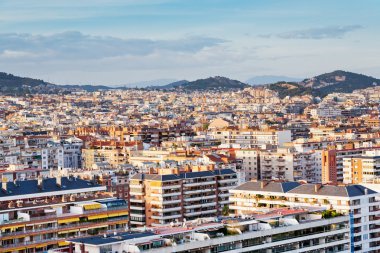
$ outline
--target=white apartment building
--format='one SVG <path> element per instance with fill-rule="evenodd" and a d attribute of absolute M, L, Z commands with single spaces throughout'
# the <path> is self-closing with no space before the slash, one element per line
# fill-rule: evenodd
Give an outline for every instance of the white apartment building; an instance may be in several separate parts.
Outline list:
<path fill-rule="evenodd" d="M 74 137 L 58 141 L 49 141 L 46 146 L 46 148 L 42 149 L 42 169 L 61 169 L 66 168 L 73 169 L 77 169 L 82 167 L 82 155 L 81 150 L 83 145 L 83 141 Z"/>
<path fill-rule="evenodd" d="M 332 105 L 323 105 L 318 108 L 312 109 L 310 111 L 311 116 L 312 116 L 315 118 L 319 117 L 322 118 L 333 118 L 341 116 L 341 114 L 342 110 L 339 108 Z"/>
<path fill-rule="evenodd" d="M 232 130 L 220 130 L 212 131 L 211 135 L 213 138 L 221 140 L 222 144 L 225 146 L 233 147 L 250 148 L 258 148 L 277 147 L 282 146 L 284 143 L 291 142 L 291 130 L 258 130 L 246 129 Z"/>
<path fill-rule="evenodd" d="M 175 223 L 170 226 L 165 226 L 158 228 L 148 228 L 143 231 L 133 231 L 83 238 L 74 238 L 68 240 L 69 245 L 66 251 L 76 253 L 90 252 L 95 253 L 114 253 L 118 252 L 139 253 L 163 253 L 167 252 L 188 253 L 215 253 L 219 252 L 234 253 L 278 253 L 282 252 L 315 253 L 350 252 L 349 221 L 348 216 L 323 218 L 320 212 L 312 212 L 306 209 L 298 209 L 280 213 L 269 213 L 249 219 L 233 218 L 226 218 L 216 222 L 204 219 Z M 58 253 L 59 251 L 53 249 L 50 253 Z"/>
<path fill-rule="evenodd" d="M 270 180 L 274 179 L 283 180 L 294 180 L 294 167 L 293 154 L 286 152 L 281 152 L 260 152 L 260 178 L 263 180 Z"/>
<path fill-rule="evenodd" d="M 307 207 L 326 210 L 324 215 L 340 216 L 341 215 L 349 217 L 350 223 L 350 238 L 351 252 L 375 253 L 380 251 L 380 222 L 379 193 L 360 185 L 337 186 L 317 184 L 301 184 L 297 182 L 276 182 L 261 181 L 257 182 L 248 182 L 229 191 L 232 192 L 230 209 L 235 211 L 235 215 L 251 215 L 261 211 L 273 208 L 287 207 L 294 208 L 303 208 Z"/>
<path fill-rule="evenodd" d="M 349 183 L 380 183 L 380 154 L 379 150 L 372 150 L 370 151 L 364 151 L 363 155 L 348 157 L 343 158 L 343 182 L 348 184 Z"/>
<path fill-rule="evenodd" d="M 240 166 L 241 164 L 241 169 L 244 173 L 245 179 L 245 181 L 250 181 L 253 179 L 259 179 L 259 151 L 256 149 L 236 149 L 235 151 L 235 155 L 236 159 L 241 161 Z"/>

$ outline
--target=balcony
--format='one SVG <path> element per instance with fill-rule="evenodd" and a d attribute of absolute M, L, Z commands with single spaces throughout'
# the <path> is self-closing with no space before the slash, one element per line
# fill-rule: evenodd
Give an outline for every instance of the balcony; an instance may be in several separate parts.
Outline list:
<path fill-rule="evenodd" d="M 189 217 L 201 215 L 202 213 L 202 211 L 199 211 L 195 212 L 189 212 L 184 214 L 185 217 Z"/>
<path fill-rule="evenodd" d="M 171 192 L 167 193 L 151 193 L 150 195 L 153 197 L 166 197 L 179 196 L 183 193 L 180 192 Z"/>
<path fill-rule="evenodd" d="M 30 230 L 20 231 L 6 233 L 2 233 L 1 239 L 5 240 L 6 239 L 16 238 L 14 237 L 20 238 L 19 234 L 20 235 L 24 235 L 24 237 L 28 237 L 28 236 L 45 234 L 54 233 L 63 233 L 66 231 L 70 231 L 75 230 L 79 231 L 79 229 L 83 230 L 84 229 L 88 229 L 97 228 L 101 226 L 106 227 L 110 226 L 108 225 L 119 224 L 121 220 L 122 221 L 128 222 L 128 218 L 124 217 L 121 217 L 117 218 L 112 218 L 112 220 L 105 221 L 99 222 L 95 221 L 89 222 L 83 222 L 75 223 L 64 225 L 55 225 L 51 227 L 47 227 L 43 228 Z"/>
<path fill-rule="evenodd" d="M 186 189 L 183 191 L 185 195 L 186 194 L 191 194 L 204 193 L 208 192 L 215 191 L 214 189 L 210 188 L 206 189 L 199 189 L 195 190 L 189 189 L 191 190 Z"/>
<path fill-rule="evenodd" d="M 163 213 L 168 212 L 179 211 L 183 208 L 179 207 L 165 208 L 153 208 L 152 206 L 151 210 L 154 212 L 158 212 Z"/>
<path fill-rule="evenodd" d="M 172 185 L 156 186 L 151 186 L 150 188 L 154 190 L 165 190 L 176 189 L 180 189 L 181 187 L 181 185 L 179 184 L 174 184 Z"/>
<path fill-rule="evenodd" d="M 133 203 L 131 202 L 138 203 L 144 203 L 145 201 L 145 199 L 131 198 L 130 197 L 129 202 Z"/>
<path fill-rule="evenodd" d="M 231 193 L 227 192 L 228 193 L 220 193 L 219 192 L 218 197 L 227 197 L 231 196 Z"/>
<path fill-rule="evenodd" d="M 131 204 L 130 209 L 133 210 L 145 210 L 145 206 L 132 206 Z"/>
<path fill-rule="evenodd" d="M 39 221 L 51 221 L 52 223 L 56 222 L 57 219 L 62 218 L 86 217 L 89 214 L 104 214 L 113 213 L 113 211 L 128 211 L 128 207 L 129 206 L 126 205 L 122 206 L 114 207 L 106 209 L 100 209 L 84 211 L 81 214 L 77 213 L 65 213 L 58 215 L 57 214 L 40 216 L 36 217 L 32 217 L 31 216 L 29 220 L 18 219 L 20 220 L 12 220 L 6 223 L 1 224 L 0 227 L 5 227 L 10 225 L 11 224 L 18 224 L 16 223 L 25 224 L 31 224 L 35 223 Z"/>
<path fill-rule="evenodd" d="M 150 216 L 154 219 L 159 220 L 176 219 L 181 218 L 182 216 L 181 214 L 176 214 L 176 215 L 160 216 L 154 215 Z"/>
<path fill-rule="evenodd" d="M 185 183 L 184 186 L 187 187 L 191 187 L 198 186 L 207 185 L 216 184 L 216 181 L 214 180 L 210 181 L 203 181 L 199 182 Z"/>
<path fill-rule="evenodd" d="M 198 208 L 207 207 L 216 206 L 216 202 L 214 201 L 209 203 L 193 204 L 184 206 L 185 209 L 194 209 Z"/>
<path fill-rule="evenodd" d="M 233 183 L 237 182 L 237 178 L 233 178 L 231 179 L 226 179 L 218 180 L 219 183 Z"/>
<path fill-rule="evenodd" d="M 131 211 L 130 216 L 131 217 L 136 217 L 145 218 L 145 214 L 133 213 Z"/>
<path fill-rule="evenodd" d="M 181 203 L 181 199 L 169 200 L 165 200 L 161 199 L 159 200 L 155 200 L 151 201 L 151 204 L 159 205 L 168 204 L 179 204 Z"/>
<path fill-rule="evenodd" d="M 140 184 L 131 184 L 129 185 L 130 189 L 138 189 L 142 190 L 144 187 L 144 185 Z"/>
<path fill-rule="evenodd" d="M 222 186 L 218 187 L 218 190 L 221 191 L 230 190 L 236 187 L 236 185 L 230 185 L 226 186 Z"/>
<path fill-rule="evenodd" d="M 187 202 L 196 201 L 208 199 L 216 199 L 216 195 L 207 195 L 205 196 L 188 197 L 184 197 L 184 201 Z"/>

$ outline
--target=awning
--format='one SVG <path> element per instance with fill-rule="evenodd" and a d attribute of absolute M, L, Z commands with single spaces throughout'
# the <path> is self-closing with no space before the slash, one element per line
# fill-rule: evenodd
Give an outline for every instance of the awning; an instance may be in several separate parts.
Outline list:
<path fill-rule="evenodd" d="M 83 205 L 84 210 L 91 210 L 100 209 L 102 207 L 100 203 L 94 203 L 90 204 L 87 204 Z"/>
<path fill-rule="evenodd" d="M 111 217 L 124 216 L 129 214 L 127 211 L 125 212 L 112 213 L 108 214 L 108 217 Z"/>
<path fill-rule="evenodd" d="M 64 241 L 60 241 L 62 242 L 58 242 L 58 246 L 60 247 L 65 246 L 67 246 L 71 243 Z"/>
<path fill-rule="evenodd" d="M 14 248 L 7 250 L 3 251 L 5 252 L 12 252 L 17 251 L 24 250 L 27 248 L 25 247 L 16 247 L 18 248 Z"/>
<path fill-rule="evenodd" d="M 41 243 L 43 244 L 38 244 L 34 246 L 28 247 L 26 248 L 41 248 L 45 247 L 49 245 L 48 243 Z"/>
<path fill-rule="evenodd" d="M 88 216 L 88 220 L 100 219 L 107 218 L 108 218 L 108 215 L 106 214 L 98 214 L 100 215 L 96 215 Z"/>
<path fill-rule="evenodd" d="M 70 218 L 58 220 L 58 224 L 66 223 L 79 222 L 79 217 L 75 217 L 77 218 Z"/>
<path fill-rule="evenodd" d="M 70 229 L 72 230 L 61 231 L 57 233 L 60 234 L 64 234 L 69 233 L 76 232 L 79 230 L 77 229 Z"/>
<path fill-rule="evenodd" d="M 13 229 L 14 230 L 18 228 L 22 228 L 26 225 L 9 225 L 11 226 L 6 226 L 1 228 L 1 229 L 3 232 L 7 229 Z"/>

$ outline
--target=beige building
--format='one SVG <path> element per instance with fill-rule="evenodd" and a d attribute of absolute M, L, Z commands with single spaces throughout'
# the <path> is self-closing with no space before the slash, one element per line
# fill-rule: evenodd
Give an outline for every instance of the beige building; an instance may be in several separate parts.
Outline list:
<path fill-rule="evenodd" d="M 99 141 L 91 143 L 90 147 L 82 150 L 82 156 L 84 161 L 83 164 L 84 168 L 88 169 L 92 168 L 95 163 L 108 162 L 112 167 L 116 167 L 119 165 L 128 163 L 130 151 L 133 149 L 138 149 L 141 144 L 129 143 L 130 142 L 107 141 Z"/>
<path fill-rule="evenodd" d="M 229 202 L 229 190 L 236 186 L 237 179 L 236 172 L 230 169 L 210 170 L 213 167 L 199 166 L 194 166 L 191 171 L 180 172 L 172 169 L 162 169 L 158 171 L 162 174 L 138 174 L 132 177 L 130 181 L 130 191 L 129 196 L 130 210 L 130 222 L 131 226 L 158 226 L 174 222 L 207 217 L 216 217 L 222 213 L 224 206 L 228 206 Z"/>

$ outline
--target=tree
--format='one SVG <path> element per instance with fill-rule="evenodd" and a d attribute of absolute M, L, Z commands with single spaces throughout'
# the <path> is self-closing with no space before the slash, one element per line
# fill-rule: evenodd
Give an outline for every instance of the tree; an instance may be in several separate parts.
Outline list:
<path fill-rule="evenodd" d="M 227 205 L 225 205 L 222 210 L 223 217 L 224 216 L 228 216 L 229 214 L 229 206 Z"/>

